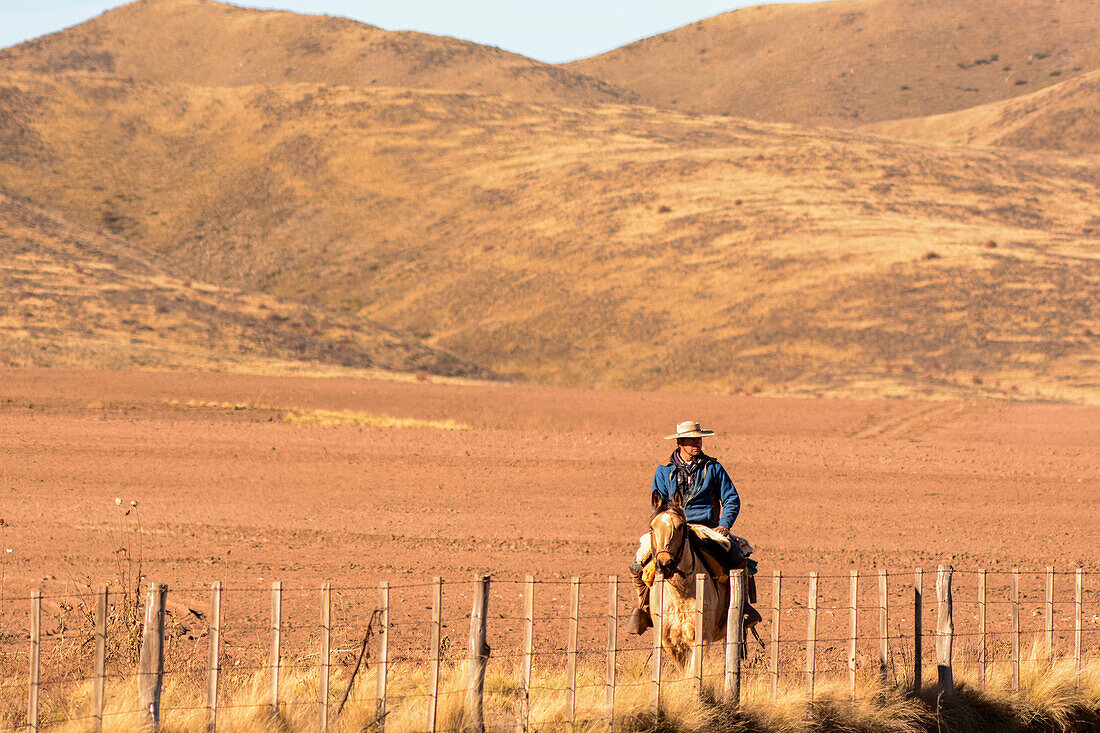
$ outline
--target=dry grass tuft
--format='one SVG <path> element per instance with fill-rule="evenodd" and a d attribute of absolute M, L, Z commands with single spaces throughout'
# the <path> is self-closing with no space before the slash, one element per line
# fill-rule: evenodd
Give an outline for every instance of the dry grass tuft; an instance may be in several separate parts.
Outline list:
<path fill-rule="evenodd" d="M 471 425 L 451 420 L 428 420 L 412 418 L 398 418 L 385 415 L 372 415 L 360 412 L 342 410 L 294 409 L 283 414 L 283 421 L 298 424 L 345 425 L 393 428 L 427 428 L 443 430 L 466 430 L 473 429 Z"/>
<path fill-rule="evenodd" d="M 873 678 L 860 681 L 857 701 L 850 700 L 846 683 L 828 681 L 819 686 L 814 704 L 808 704 L 801 684 L 786 685 L 773 703 L 766 677 L 750 677 L 744 685 L 740 710 L 721 702 L 721 679 L 711 678 L 701 700 L 690 681 L 671 676 L 664 690 L 661 711 L 653 711 L 646 660 L 624 659 L 613 719 L 606 705 L 602 665 L 583 666 L 578 672 L 577 731 L 615 731 L 634 733 L 683 733 L 709 731 L 788 733 L 920 733 L 924 731 L 1095 731 L 1100 723 L 1100 663 L 1092 661 L 1078 677 L 1071 661 L 1032 665 L 1022 677 L 1020 693 L 1010 691 L 1010 678 L 1001 670 L 984 688 L 974 683 L 969 670 L 962 670 L 955 696 L 941 695 L 936 683 L 926 685 L 919 696 L 912 697 Z M 270 715 L 267 672 L 223 672 L 218 730 L 286 733 L 316 729 L 318 678 L 315 670 L 306 665 L 288 667 L 282 678 L 282 703 L 277 720 Z M 394 733 L 425 730 L 428 710 L 426 665 L 390 671 L 386 729 Z M 336 733 L 377 729 L 378 716 L 374 695 L 377 681 L 374 668 L 359 676 L 340 715 L 336 710 L 347 686 L 348 670 L 334 666 L 331 677 L 330 724 Z M 491 662 L 486 679 L 484 710 L 487 729 L 522 729 L 525 717 L 520 665 Z M 193 674 L 167 678 L 163 700 L 165 730 L 200 731 L 205 727 L 205 679 L 199 669 Z M 553 730 L 566 725 L 564 679 L 560 669 L 534 669 L 529 724 L 530 730 Z M 462 662 L 444 668 L 436 720 L 439 730 L 461 731 L 471 726 L 464 709 L 467 672 Z M 132 678 L 109 688 L 105 731 L 140 731 L 136 685 Z M 84 721 L 63 722 L 91 714 L 91 682 L 74 689 L 63 699 L 46 701 L 44 718 L 65 732 L 85 729 Z M 18 724 L 15 706 L 6 710 L 5 723 Z"/>
<path fill-rule="evenodd" d="M 401 418 L 384 415 L 374 415 L 362 412 L 345 410 L 331 410 L 307 408 L 291 408 L 248 402 L 226 402 L 191 400 L 184 402 L 176 400 L 165 400 L 164 404 L 172 408 L 185 409 L 201 409 L 235 411 L 282 412 L 282 421 L 293 424 L 304 424 L 393 428 L 423 428 L 443 430 L 470 430 L 474 427 L 466 423 L 448 419 L 438 420 L 414 418 Z"/>

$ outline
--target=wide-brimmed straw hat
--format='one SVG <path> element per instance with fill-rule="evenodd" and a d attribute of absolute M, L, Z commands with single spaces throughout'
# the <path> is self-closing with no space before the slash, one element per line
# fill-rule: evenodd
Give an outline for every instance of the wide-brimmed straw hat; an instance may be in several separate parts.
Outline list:
<path fill-rule="evenodd" d="M 683 438 L 707 437 L 715 435 L 715 431 L 702 429 L 700 423 L 689 420 L 678 423 L 676 427 L 676 433 L 672 435 L 668 435 L 663 438 L 667 440 Z"/>

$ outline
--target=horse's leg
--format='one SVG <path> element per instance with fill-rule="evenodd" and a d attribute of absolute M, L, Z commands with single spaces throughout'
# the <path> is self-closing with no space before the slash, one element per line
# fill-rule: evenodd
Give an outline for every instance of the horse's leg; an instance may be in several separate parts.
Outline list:
<path fill-rule="evenodd" d="M 682 629 L 677 628 L 671 623 L 665 627 L 662 641 L 665 657 L 671 661 L 681 675 L 685 669 L 685 649 L 682 639 L 683 633 Z"/>
<path fill-rule="evenodd" d="M 671 654 L 673 661 L 681 676 L 685 674 L 692 668 L 689 663 L 694 654 L 694 648 L 683 643 L 679 643 Z"/>
<path fill-rule="evenodd" d="M 705 650 L 712 642 L 725 640 L 725 626 L 721 625 L 720 589 L 712 578 L 704 584 L 703 622 L 701 627 L 697 628 L 691 623 L 692 635 L 683 634 L 679 648 L 679 655 L 670 653 L 682 674 L 695 669 L 696 655 L 702 653 L 705 661 Z M 693 597 L 688 611 L 691 621 L 695 620 L 695 602 Z M 696 645 L 696 634 L 701 634 L 703 643 Z"/>
<path fill-rule="evenodd" d="M 671 603 L 665 607 L 666 613 L 666 621 L 663 631 L 662 639 L 665 655 L 672 663 L 681 675 L 688 669 L 687 664 L 693 638 L 693 611 L 694 603 L 691 602 L 692 613 L 688 614 L 686 601 L 690 599 L 670 598 Z"/>

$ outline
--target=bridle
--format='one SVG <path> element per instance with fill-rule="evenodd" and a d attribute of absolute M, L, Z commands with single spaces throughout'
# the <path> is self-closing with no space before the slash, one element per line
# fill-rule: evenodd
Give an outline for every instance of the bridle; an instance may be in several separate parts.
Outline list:
<path fill-rule="evenodd" d="M 680 529 L 682 535 L 681 540 L 676 552 L 672 554 L 671 550 L 658 550 L 655 539 L 652 523 L 649 531 L 650 541 L 650 546 L 653 553 L 654 562 L 657 563 L 657 555 L 661 552 L 668 551 L 672 559 L 672 572 L 673 576 L 678 574 L 687 579 L 688 573 L 680 569 L 679 567 L 685 548 L 689 541 L 688 535 L 691 530 L 686 521 Z M 693 573 L 695 569 L 696 560 L 693 553 L 691 573 Z"/>

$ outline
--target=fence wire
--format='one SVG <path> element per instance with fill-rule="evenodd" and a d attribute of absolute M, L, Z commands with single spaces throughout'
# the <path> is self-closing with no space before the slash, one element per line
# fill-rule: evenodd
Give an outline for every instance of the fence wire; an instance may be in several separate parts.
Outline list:
<path fill-rule="evenodd" d="M 377 585 L 330 585 L 326 617 L 321 587 L 281 586 L 277 599 L 271 586 L 227 586 L 220 588 L 220 614 L 214 613 L 211 587 L 169 589 L 164 615 L 163 668 L 143 671 L 161 677 L 161 714 L 175 725 L 200 727 L 210 711 L 265 716 L 276 710 L 295 719 L 321 714 L 350 716 L 366 727 L 397 720 L 427 729 L 434 716 L 436 730 L 459 728 L 468 695 L 478 692 L 476 675 L 471 676 L 471 606 L 477 580 L 389 583 L 386 605 Z M 535 714 L 540 730 L 568 724 L 570 715 L 613 719 L 659 693 L 701 686 L 719 696 L 726 681 L 726 644 L 721 640 L 708 646 L 696 676 L 662 650 L 661 688 L 655 682 L 653 633 L 629 637 L 623 627 L 637 600 L 629 580 L 612 587 L 608 578 L 550 579 L 490 578 L 486 625 L 486 726 L 514 729 Z M 741 684 L 789 689 L 856 680 L 857 697 L 869 679 L 901 687 L 912 685 L 918 662 L 927 681 L 937 659 L 941 609 L 934 571 L 923 572 L 918 589 L 914 572 L 872 572 L 851 574 L 781 574 L 777 588 L 774 576 L 757 575 L 759 636 L 747 633 L 739 665 Z M 37 695 L 39 729 L 102 719 L 145 715 L 138 670 L 149 594 L 107 592 L 107 617 L 100 622 L 95 589 L 42 595 L 37 643 L 31 644 L 31 601 L 6 594 L 0 612 L 0 730 L 26 729 L 29 702 Z M 990 677 L 1079 660 L 1082 665 L 1100 658 L 1100 583 L 1091 571 L 986 571 L 963 569 L 951 572 L 952 664 Z M 212 668 L 218 670 L 213 699 L 206 699 Z M 104 710 L 95 709 L 94 688 L 103 687 Z M 32 683 L 33 658 L 37 657 L 37 683 Z M 211 656 L 211 639 L 220 642 Z"/>

